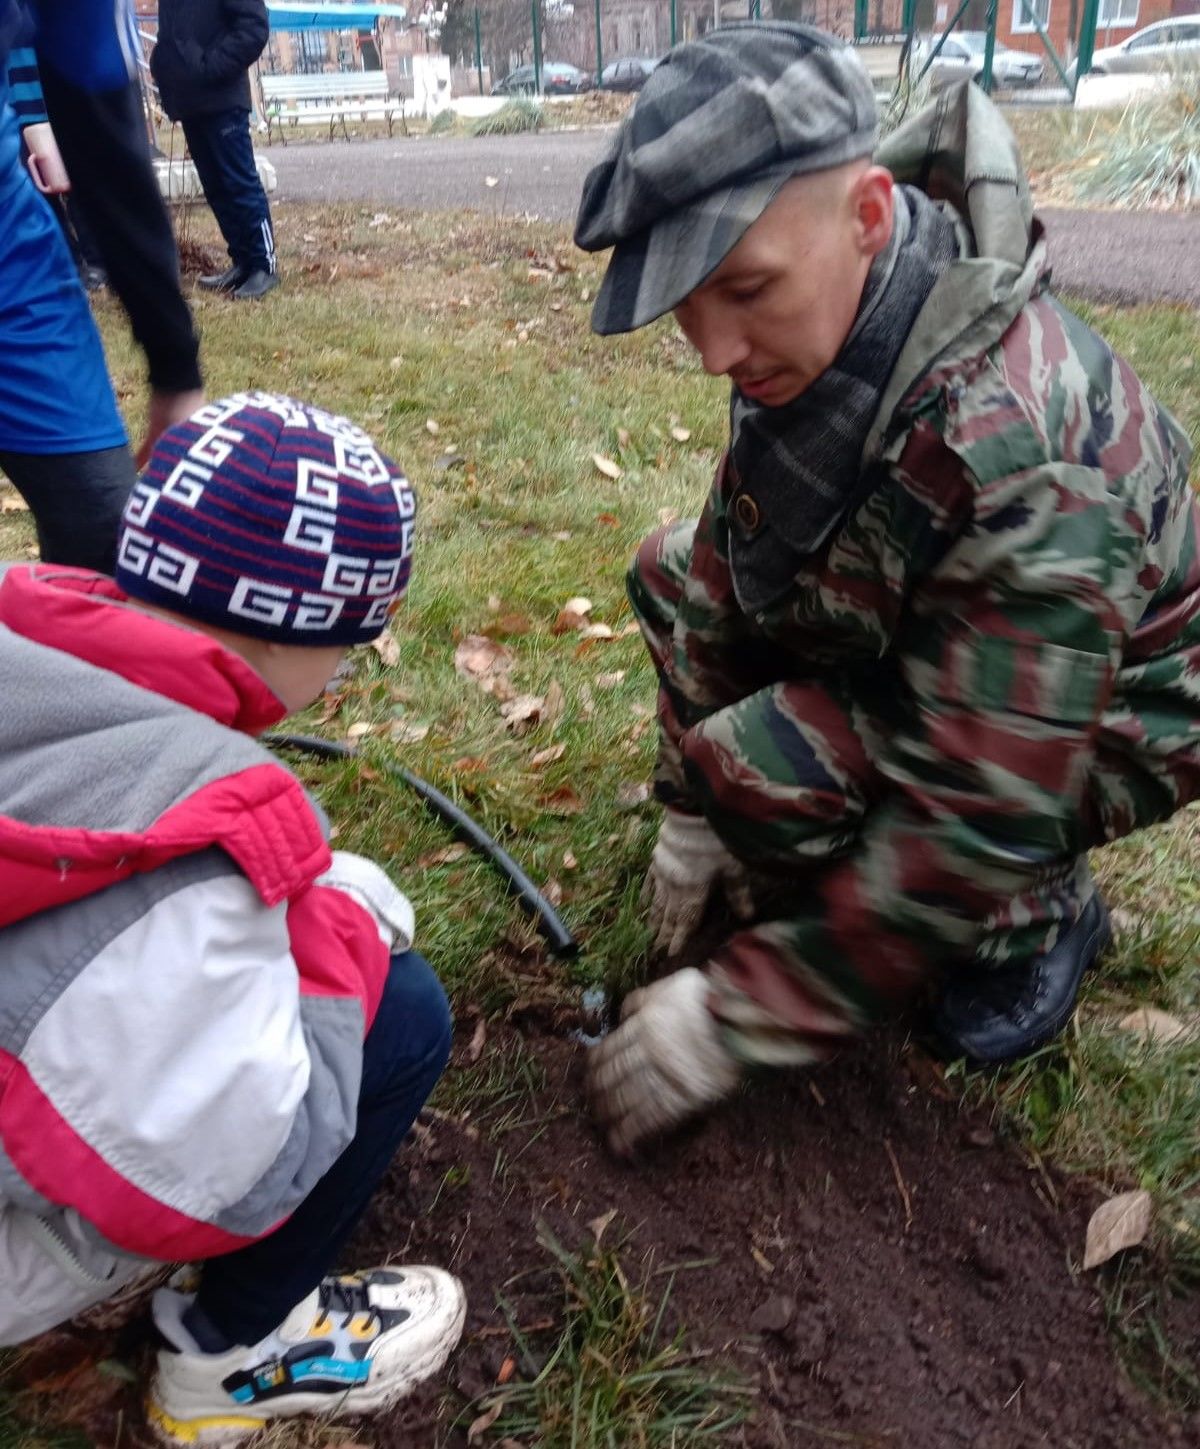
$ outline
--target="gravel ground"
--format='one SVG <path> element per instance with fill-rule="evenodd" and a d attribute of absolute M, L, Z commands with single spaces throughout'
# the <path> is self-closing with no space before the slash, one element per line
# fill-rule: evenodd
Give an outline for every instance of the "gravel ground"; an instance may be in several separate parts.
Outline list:
<path fill-rule="evenodd" d="M 585 172 L 603 150 L 611 133 L 599 129 L 507 137 L 356 141 L 348 143 L 297 142 L 270 147 L 266 154 L 278 172 L 277 201 L 363 201 L 437 211 L 465 208 L 567 221 L 573 218 Z M 1099 302 L 1173 301 L 1200 307 L 1200 214 L 1134 213 L 1048 209 L 1041 211 L 1049 231 L 1057 287 Z"/>

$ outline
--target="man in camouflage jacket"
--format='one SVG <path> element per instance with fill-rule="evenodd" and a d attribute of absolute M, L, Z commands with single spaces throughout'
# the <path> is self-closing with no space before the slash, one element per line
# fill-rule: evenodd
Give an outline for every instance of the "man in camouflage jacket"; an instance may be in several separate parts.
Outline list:
<path fill-rule="evenodd" d="M 723 1098 L 749 1065 L 815 1061 L 938 975 L 945 984 L 936 1019 L 947 1051 L 982 1061 L 1011 1059 L 1042 1044 L 1069 1020 L 1082 973 L 1108 941 L 1107 917 L 1087 871 L 1086 850 L 1168 816 L 1200 792 L 1200 564 L 1187 439 L 1120 357 L 1048 292 L 1047 250 L 1010 131 L 976 86 L 956 87 L 876 148 L 872 89 L 854 53 L 805 26 L 731 25 L 670 53 L 584 189 L 576 240 L 590 250 L 616 245 L 592 320 L 597 332 L 630 331 L 671 309 L 709 371 L 732 377 L 731 439 L 700 522 L 672 524 L 645 541 L 630 572 L 630 595 L 660 676 L 658 794 L 667 809 L 646 885 L 660 944 L 677 953 L 720 886 L 743 921 L 702 970 L 680 969 L 629 998 L 622 1025 L 592 1056 L 589 1081 L 597 1114 L 619 1152 Z M 765 876 L 787 884 L 785 906 L 756 910 L 752 884 Z"/>

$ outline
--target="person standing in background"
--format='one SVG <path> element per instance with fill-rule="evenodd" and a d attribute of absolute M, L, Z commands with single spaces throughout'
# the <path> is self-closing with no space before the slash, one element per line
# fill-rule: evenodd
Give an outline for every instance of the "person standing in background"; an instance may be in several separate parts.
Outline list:
<path fill-rule="evenodd" d="M 180 123 L 203 190 L 228 247 L 231 264 L 225 271 L 200 278 L 200 285 L 207 290 L 230 293 L 236 300 L 260 300 L 280 284 L 269 204 L 256 168 L 249 129 L 251 102 L 248 69 L 260 56 L 270 32 L 265 0 L 160 0 L 158 41 L 151 58 L 151 70 L 169 119 Z"/>

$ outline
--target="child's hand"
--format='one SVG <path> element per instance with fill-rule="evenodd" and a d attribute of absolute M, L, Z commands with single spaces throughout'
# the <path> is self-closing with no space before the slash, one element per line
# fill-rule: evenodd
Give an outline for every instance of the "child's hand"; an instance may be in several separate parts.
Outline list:
<path fill-rule="evenodd" d="M 24 127 L 23 138 L 29 152 L 28 167 L 36 188 L 45 195 L 59 195 L 69 192 L 71 184 L 49 122 L 41 122 Z"/>

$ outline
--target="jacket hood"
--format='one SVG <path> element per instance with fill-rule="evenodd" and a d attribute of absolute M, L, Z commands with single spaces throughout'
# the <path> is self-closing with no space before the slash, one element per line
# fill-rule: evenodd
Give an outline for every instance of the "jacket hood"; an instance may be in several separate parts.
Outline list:
<path fill-rule="evenodd" d="M 1003 335 L 1027 301 L 1044 286 L 1048 276 L 1043 228 L 1034 218 L 1030 191 L 1015 138 L 998 108 L 971 82 L 950 89 L 885 139 L 876 152 L 875 161 L 890 170 L 898 183 L 911 185 L 954 210 L 963 243 L 960 257 L 940 277 L 916 321 L 887 386 L 863 456 L 868 460 L 879 451 L 890 419 L 904 396 L 938 362 L 981 355 Z"/>

